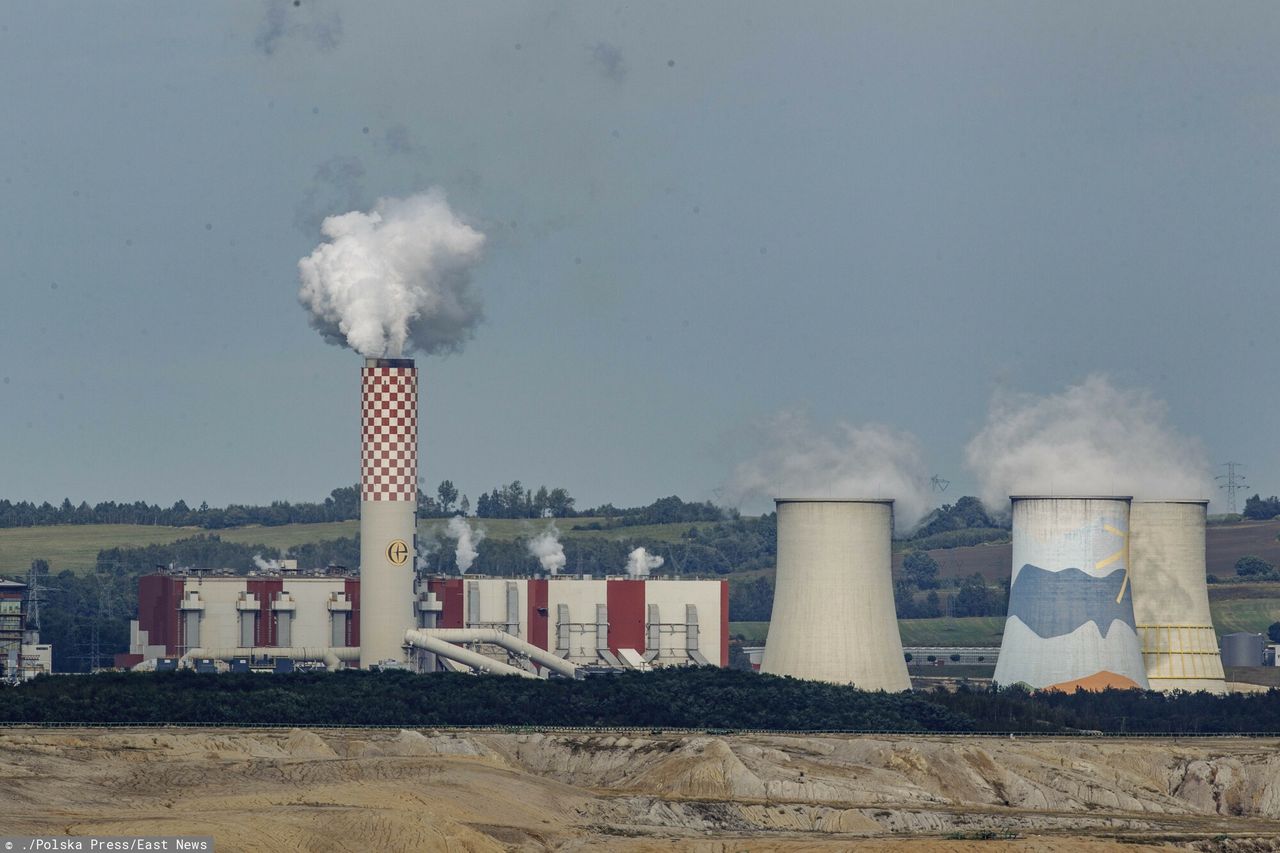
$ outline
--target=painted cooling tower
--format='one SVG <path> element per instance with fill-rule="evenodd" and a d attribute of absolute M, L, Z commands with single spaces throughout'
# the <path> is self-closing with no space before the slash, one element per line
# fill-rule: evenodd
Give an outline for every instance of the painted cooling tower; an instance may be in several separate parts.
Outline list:
<path fill-rule="evenodd" d="M 1206 582 L 1205 537 L 1207 501 L 1139 501 L 1132 504 L 1130 553 L 1135 621 L 1141 642 L 1147 677 L 1152 689 L 1226 692 L 1223 666 L 1210 612 Z"/>
<path fill-rule="evenodd" d="M 414 608 L 414 567 L 417 483 L 417 371 L 412 359 L 368 358 L 362 372 L 361 551 L 359 619 L 362 668 L 384 661 L 404 659 L 402 645 L 405 631 L 417 624 Z"/>
<path fill-rule="evenodd" d="M 1013 497 L 1012 574 L 1007 622 L 993 680 L 1000 685 L 1023 683 L 1033 688 L 1146 688 L 1148 684 L 1135 625 L 1129 567 L 1129 531 L 1130 497 Z"/>
<path fill-rule="evenodd" d="M 892 500 L 847 501 L 778 499 L 777 504 L 777 578 L 771 621 L 761 668 L 762 672 L 857 686 L 869 690 L 903 691 L 910 688 L 895 612 L 891 575 Z"/>

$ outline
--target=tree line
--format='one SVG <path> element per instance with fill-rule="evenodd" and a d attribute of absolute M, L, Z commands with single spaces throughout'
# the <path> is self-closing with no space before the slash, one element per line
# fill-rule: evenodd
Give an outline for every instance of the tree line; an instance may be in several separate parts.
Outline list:
<path fill-rule="evenodd" d="M 959 690 L 893 694 L 707 666 L 574 679 L 529 680 L 515 677 L 351 671 L 281 675 L 110 672 L 75 678 L 44 676 L 0 693 L 0 723 L 176 723 L 289 726 L 326 725 L 455 726 L 685 728 L 720 730 L 755 729 L 806 731 L 961 732 L 1079 734 L 1145 734 L 1280 733 L 1280 690 L 1260 694 L 1156 693 L 1135 690 L 1067 693 L 960 686 Z"/>

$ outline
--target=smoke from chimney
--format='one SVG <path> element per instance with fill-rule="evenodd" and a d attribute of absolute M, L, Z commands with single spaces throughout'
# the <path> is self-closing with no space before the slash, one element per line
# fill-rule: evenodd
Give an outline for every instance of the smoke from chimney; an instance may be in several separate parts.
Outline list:
<path fill-rule="evenodd" d="M 639 546 L 629 554 L 626 570 L 628 575 L 634 578 L 641 578 L 648 577 L 651 571 L 660 568 L 664 563 L 664 557 L 648 554 L 645 548 Z"/>
<path fill-rule="evenodd" d="M 840 499 L 895 498 L 895 520 L 905 528 L 913 527 L 932 506 L 928 469 L 917 441 L 911 434 L 877 424 L 855 426 L 841 421 L 831 436 L 815 430 L 805 415 L 795 412 L 781 412 L 763 429 L 766 448 L 756 457 L 737 465 L 728 490 L 734 501 L 749 498 L 805 498 Z"/>
<path fill-rule="evenodd" d="M 464 573 L 470 569 L 478 555 L 477 549 L 479 544 L 485 537 L 485 532 L 482 528 L 473 532 L 469 524 L 461 515 L 452 517 L 449 521 L 446 530 L 447 535 L 457 540 L 455 552 L 456 560 L 459 572 Z"/>
<path fill-rule="evenodd" d="M 1207 498 L 1213 484 L 1205 451 L 1197 440 L 1183 435 L 1167 422 L 1167 405 L 1145 390 L 1116 388 L 1105 375 L 1093 375 L 1059 393 L 1048 395 L 997 393 L 992 400 L 985 425 L 966 447 L 966 464 L 979 477 L 982 501 L 992 510 L 1007 511 L 1007 496 L 1016 494 L 1075 495 L 1130 495 L 1140 499 Z"/>
<path fill-rule="evenodd" d="M 528 550 L 530 554 L 538 559 L 543 570 L 552 575 L 556 575 L 565 566 L 566 562 L 563 546 L 559 541 L 560 530 L 552 523 L 547 530 L 532 539 L 528 543 Z"/>
<path fill-rule="evenodd" d="M 381 198 L 369 212 L 354 211 L 324 219 L 321 231 L 327 239 L 298 264 L 301 283 L 298 300 L 311 312 L 311 324 L 331 343 L 347 346 L 367 357 L 400 357 L 416 350 L 428 354 L 460 351 L 482 317 L 481 299 L 470 288 L 470 270 L 479 259 L 485 236 L 467 225 L 453 212 L 441 191 L 433 190 L 406 198 Z"/>
<path fill-rule="evenodd" d="M 259 554 L 254 554 L 252 559 L 257 569 L 263 572 L 276 572 L 280 570 L 282 564 L 278 561 L 273 559 L 265 559 Z"/>

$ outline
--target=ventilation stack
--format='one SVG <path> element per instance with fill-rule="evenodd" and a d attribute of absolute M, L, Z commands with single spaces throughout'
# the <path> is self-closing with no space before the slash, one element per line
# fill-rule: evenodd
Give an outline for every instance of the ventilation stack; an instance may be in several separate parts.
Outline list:
<path fill-rule="evenodd" d="M 1148 684 L 1135 622 L 1129 563 L 1130 497 L 1026 497 L 1016 496 L 1012 499 L 1012 577 L 1007 620 L 993 681 L 1000 685 L 1024 684 L 1032 688 L 1074 689 L 1147 688 Z"/>
<path fill-rule="evenodd" d="M 904 691 L 910 688 L 895 612 L 891 574 L 892 500 L 802 500 L 778 499 L 777 503 L 777 575 L 772 617 L 760 672 L 855 686 L 867 690 Z"/>
<path fill-rule="evenodd" d="M 380 663 L 404 660 L 402 645 L 406 630 L 415 627 L 414 565 L 417 498 L 417 372 L 413 359 L 367 358 L 362 373 L 362 415 L 360 601 L 359 606 L 360 664 L 363 669 Z"/>
<path fill-rule="evenodd" d="M 1205 540 L 1207 500 L 1139 501 L 1131 506 L 1131 551 L 1134 613 L 1150 688 L 1163 691 L 1207 691 L 1220 694 L 1226 692 L 1224 671 L 1210 612 L 1206 581 Z"/>

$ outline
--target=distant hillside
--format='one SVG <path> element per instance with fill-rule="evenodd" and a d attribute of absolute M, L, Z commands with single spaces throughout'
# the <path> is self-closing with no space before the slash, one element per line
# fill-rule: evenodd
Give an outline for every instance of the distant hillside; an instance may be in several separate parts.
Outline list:
<path fill-rule="evenodd" d="M 1207 557 L 1207 572 L 1222 578 L 1235 576 L 1234 563 L 1239 557 L 1250 554 L 1256 555 L 1275 566 L 1280 566 L 1280 518 L 1267 521 L 1252 521 L 1209 526 L 1206 535 Z M 1011 570 L 1011 543 L 1002 543 L 929 551 L 940 566 L 939 577 L 965 577 L 977 572 L 991 582 L 1002 582 L 1008 580 Z M 901 567 L 901 555 L 895 555 L 895 570 Z"/>

